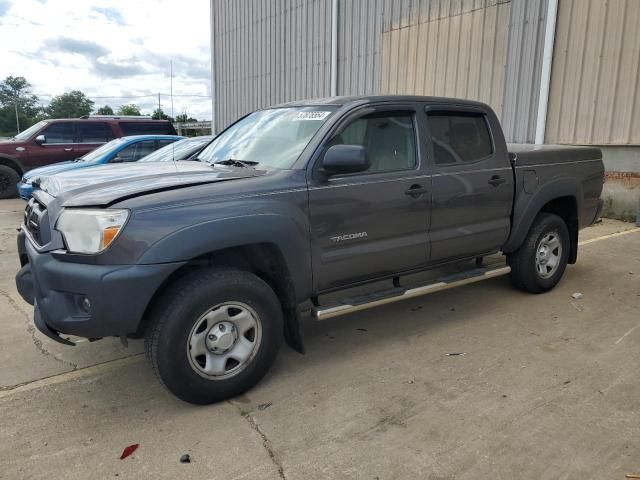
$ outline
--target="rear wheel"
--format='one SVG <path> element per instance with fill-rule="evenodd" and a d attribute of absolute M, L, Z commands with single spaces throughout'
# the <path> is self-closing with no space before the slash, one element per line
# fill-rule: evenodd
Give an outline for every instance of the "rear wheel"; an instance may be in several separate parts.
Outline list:
<path fill-rule="evenodd" d="M 186 401 L 198 404 L 212 403 L 238 395 L 255 385 L 269 369 L 276 357 L 280 345 L 282 333 L 282 313 L 279 301 L 273 291 L 263 280 L 248 272 L 238 270 L 225 269 L 210 271 L 198 271 L 179 280 L 163 296 L 163 300 L 155 307 L 151 325 L 145 337 L 145 348 L 159 379 L 173 394 Z"/>
<path fill-rule="evenodd" d="M 535 220 L 523 245 L 515 252 L 509 255 L 508 260 L 511 267 L 511 279 L 514 285 L 522 290 L 533 293 L 541 293 L 554 288 L 563 276 L 568 261 L 570 245 L 570 236 L 566 225 L 562 218 L 554 214 L 542 213 Z"/>
<path fill-rule="evenodd" d="M 19 182 L 20 178 L 19 174 L 12 168 L 6 165 L 0 165 L 0 199 L 13 198 L 17 196 L 17 183 Z"/>

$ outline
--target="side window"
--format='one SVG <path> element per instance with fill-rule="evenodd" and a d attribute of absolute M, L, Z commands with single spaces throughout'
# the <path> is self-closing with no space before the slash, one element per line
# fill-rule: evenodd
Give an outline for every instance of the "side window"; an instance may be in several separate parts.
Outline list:
<path fill-rule="evenodd" d="M 136 145 L 137 148 L 135 154 L 135 161 L 136 161 L 151 153 L 157 149 L 156 142 L 157 141 L 152 140 L 139 142 Z"/>
<path fill-rule="evenodd" d="M 379 172 L 410 169 L 416 167 L 416 154 L 414 116 L 412 112 L 385 112 L 368 115 L 355 120 L 331 141 L 332 145 L 340 144 L 351 145 L 361 145 L 365 147 L 370 165 L 368 172 Z"/>
<path fill-rule="evenodd" d="M 434 162 L 439 165 L 475 162 L 489 156 L 493 153 L 493 147 L 485 116 L 481 114 L 469 114 L 442 112 L 428 113 L 428 122 L 434 150 Z"/>
<path fill-rule="evenodd" d="M 134 161 L 136 149 L 137 144 L 131 144 L 119 151 L 115 157 L 110 161 L 115 162 L 130 162 Z"/>
<path fill-rule="evenodd" d="M 155 140 L 148 140 L 135 143 L 124 148 L 120 151 L 114 159 L 117 162 L 134 162 L 147 155 L 155 150 Z"/>
<path fill-rule="evenodd" d="M 46 144 L 62 144 L 73 143 L 74 138 L 73 135 L 73 122 L 59 122 L 49 125 L 41 134 L 45 135 Z"/>
<path fill-rule="evenodd" d="M 76 123 L 76 143 L 105 143 L 113 139 L 114 137 L 113 133 L 109 125 L 101 122 L 88 121 L 84 123 Z"/>
<path fill-rule="evenodd" d="M 174 134 L 171 124 L 168 122 L 152 122 L 154 123 L 139 121 L 134 122 L 123 122 L 119 124 L 125 136 L 135 135 L 150 134 L 162 135 L 167 134 Z"/>
<path fill-rule="evenodd" d="M 158 149 L 168 145 L 174 143 L 174 140 L 170 140 L 166 139 L 168 140 L 158 140 Z"/>

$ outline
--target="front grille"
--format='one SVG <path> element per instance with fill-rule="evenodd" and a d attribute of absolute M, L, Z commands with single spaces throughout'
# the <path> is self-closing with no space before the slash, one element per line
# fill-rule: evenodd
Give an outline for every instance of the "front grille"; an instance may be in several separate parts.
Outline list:
<path fill-rule="evenodd" d="M 43 228 L 43 220 L 46 215 L 46 208 L 40 204 L 34 199 L 32 198 L 28 203 L 25 209 L 24 216 L 24 223 L 26 228 L 38 245 L 44 245 L 42 232 Z"/>

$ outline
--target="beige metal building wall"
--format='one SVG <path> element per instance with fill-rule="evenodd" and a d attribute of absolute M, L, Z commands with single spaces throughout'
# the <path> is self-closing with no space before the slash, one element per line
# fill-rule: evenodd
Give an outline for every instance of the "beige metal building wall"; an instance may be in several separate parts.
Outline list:
<path fill-rule="evenodd" d="M 511 2 L 502 0 L 423 1 L 420 9 L 399 10 L 402 2 L 394 2 L 399 14 L 386 16 L 381 40 L 382 48 L 379 88 L 382 93 L 405 93 L 467 98 L 487 102 L 500 115 L 503 109 L 505 71 Z"/>
<path fill-rule="evenodd" d="M 326 0 L 215 0 L 211 2 L 213 23 L 212 28 L 213 58 L 215 81 L 214 101 L 215 105 L 215 123 L 218 131 L 243 115 L 257 108 L 294 99 L 328 96 L 330 92 L 330 37 L 331 3 Z"/>
<path fill-rule="evenodd" d="M 612 145 L 640 145 L 640 0 L 560 0 L 557 22 L 546 133 L 546 143 Z"/>

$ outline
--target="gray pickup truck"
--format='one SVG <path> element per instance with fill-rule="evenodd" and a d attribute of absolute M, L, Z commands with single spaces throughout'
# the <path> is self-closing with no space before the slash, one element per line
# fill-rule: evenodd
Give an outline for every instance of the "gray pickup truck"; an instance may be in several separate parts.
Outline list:
<path fill-rule="evenodd" d="M 240 394 L 258 382 L 273 364 L 283 337 L 292 348 L 304 352 L 301 317 L 328 318 L 508 273 L 516 287 L 537 294 L 553 288 L 560 280 L 568 263 L 576 263 L 579 229 L 593 223 L 600 213 L 604 168 L 597 148 L 507 145 L 495 113 L 483 103 L 445 98 L 398 96 L 331 98 L 288 103 L 253 112 L 225 129 L 199 155 L 200 162 L 125 164 L 94 168 L 90 177 L 82 172 L 63 173 L 41 180 L 41 188 L 27 205 L 18 241 L 21 268 L 15 279 L 23 299 L 33 304 L 36 328 L 54 340 L 73 345 L 67 334 L 94 339 L 110 336 L 145 339 L 146 352 L 159 379 L 172 393 L 191 403 L 210 403 Z M 415 284 L 418 272 L 442 272 L 447 270 Z M 486 262 L 497 255 L 502 263 Z"/>

